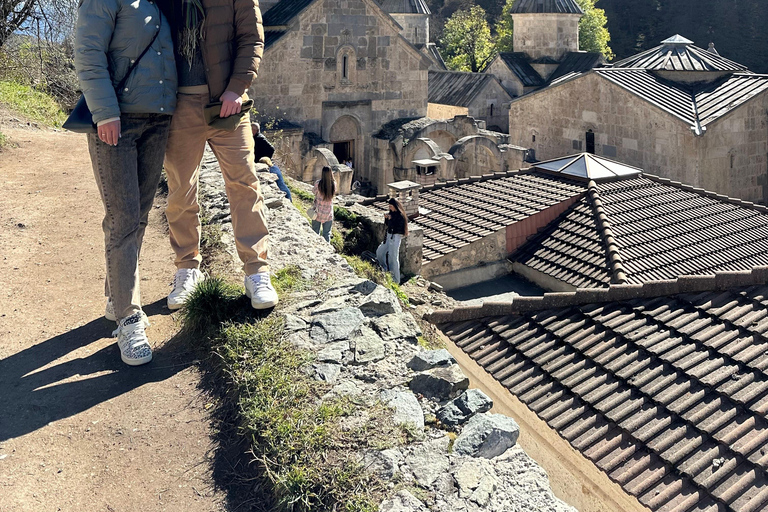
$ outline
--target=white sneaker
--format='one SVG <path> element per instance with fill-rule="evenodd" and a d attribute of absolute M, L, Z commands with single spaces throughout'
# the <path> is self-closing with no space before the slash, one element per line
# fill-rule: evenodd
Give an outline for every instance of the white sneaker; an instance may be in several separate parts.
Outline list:
<path fill-rule="evenodd" d="M 113 336 L 117 336 L 117 341 L 121 354 L 121 358 L 124 363 L 133 366 L 137 366 L 149 363 L 152 359 L 152 352 L 145 331 L 141 314 L 137 313 L 122 320 L 117 329 L 113 332 Z"/>
<path fill-rule="evenodd" d="M 260 272 L 246 276 L 244 285 L 246 296 L 251 299 L 251 304 L 254 309 L 265 309 L 273 307 L 278 303 L 278 295 L 271 283 L 269 272 Z"/>
<path fill-rule="evenodd" d="M 114 311 L 114 306 L 112 301 L 109 298 L 106 304 L 104 317 L 108 320 L 113 321 L 118 321 L 116 315 Z M 143 324 L 145 329 L 150 327 L 150 323 L 146 314 L 142 311 L 140 311 L 142 318 Z"/>
<path fill-rule="evenodd" d="M 172 285 L 173 289 L 167 298 L 167 304 L 169 309 L 174 310 L 180 309 L 186 301 L 190 293 L 194 290 L 196 286 L 204 277 L 202 273 L 197 269 L 185 269 L 183 268 L 176 271 Z"/>

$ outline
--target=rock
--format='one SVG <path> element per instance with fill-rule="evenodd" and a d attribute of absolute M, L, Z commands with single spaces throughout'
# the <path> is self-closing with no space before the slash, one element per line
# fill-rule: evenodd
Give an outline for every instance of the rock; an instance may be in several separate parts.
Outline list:
<path fill-rule="evenodd" d="M 444 290 L 443 286 L 435 282 L 430 282 L 428 289 L 432 291 L 441 292 Z"/>
<path fill-rule="evenodd" d="M 515 445 L 519 435 L 519 427 L 513 419 L 503 415 L 497 414 L 483 413 L 472 417 L 454 443 L 454 452 L 460 455 L 465 455 L 474 457 L 493 458 L 502 454 L 508 449 Z"/>
<path fill-rule="evenodd" d="M 347 396 L 356 396 L 361 394 L 362 390 L 352 381 L 348 380 L 344 380 L 335 386 L 325 395 L 323 397 L 324 400 L 329 398 Z"/>
<path fill-rule="evenodd" d="M 384 480 L 391 480 L 395 475 L 398 470 L 398 461 L 403 457 L 395 450 L 390 450 L 380 451 L 371 451 L 366 453 L 363 459 L 363 463 L 365 467 Z"/>
<path fill-rule="evenodd" d="M 279 197 L 278 197 L 267 200 L 265 203 L 265 206 L 270 209 L 274 209 L 279 208 L 283 206 L 283 199 Z"/>
<path fill-rule="evenodd" d="M 348 338 L 361 326 L 365 319 L 360 310 L 356 308 L 346 308 L 335 312 L 319 315 L 313 319 L 312 327 L 310 331 L 310 337 L 317 343 L 325 343 Z"/>
<path fill-rule="evenodd" d="M 350 291 L 354 293 L 359 293 L 365 295 L 369 295 L 380 285 L 370 280 L 366 280 L 354 286 Z"/>
<path fill-rule="evenodd" d="M 338 311 L 349 307 L 348 296 L 338 296 L 325 301 L 316 307 L 312 312 L 312 316 Z"/>
<path fill-rule="evenodd" d="M 457 363 L 448 367 L 441 367 L 432 369 L 415 375 L 410 383 L 410 389 L 416 393 L 429 397 L 441 399 L 446 399 L 458 391 L 465 390 L 468 388 L 469 382 Z"/>
<path fill-rule="evenodd" d="M 403 339 L 415 341 L 422 333 L 421 330 L 411 316 L 399 315 L 387 315 L 373 319 L 373 326 L 383 339 L 387 341 L 401 340 Z"/>
<path fill-rule="evenodd" d="M 493 494 L 496 490 L 497 484 L 497 478 L 489 474 L 482 478 L 477 488 L 469 498 L 481 507 L 487 506 Z"/>
<path fill-rule="evenodd" d="M 455 426 L 463 423 L 476 414 L 489 411 L 493 406 L 493 402 L 486 394 L 479 390 L 475 389 L 470 389 L 438 410 L 436 416 L 444 424 L 450 426 Z"/>
<path fill-rule="evenodd" d="M 398 300 L 393 292 L 381 286 L 377 286 L 375 290 L 364 297 L 359 306 L 361 311 L 367 316 L 381 316 L 391 314 L 397 314 L 402 313 L 402 309 Z"/>
<path fill-rule="evenodd" d="M 456 363 L 456 361 L 450 353 L 445 349 L 439 349 L 437 350 L 426 350 L 417 354 L 408 362 L 407 367 L 415 371 L 422 371 L 438 367 L 446 367 Z"/>
<path fill-rule="evenodd" d="M 437 439 L 425 443 L 416 447 L 412 453 L 406 457 L 406 461 L 417 482 L 424 487 L 429 487 L 437 480 L 439 476 L 448 472 L 450 465 L 443 440 Z"/>
<path fill-rule="evenodd" d="M 341 364 L 344 358 L 344 354 L 349 350 L 349 341 L 342 341 L 331 343 L 327 345 L 317 353 L 317 360 L 321 362 L 327 362 Z"/>
<path fill-rule="evenodd" d="M 486 469 L 483 460 L 469 460 L 460 466 L 454 473 L 454 477 L 458 487 L 460 498 L 468 498 L 477 488 L 486 472 Z"/>
<path fill-rule="evenodd" d="M 412 304 L 416 306 L 425 304 L 425 302 L 421 297 L 414 295 L 413 296 L 409 296 L 409 302 Z"/>
<path fill-rule="evenodd" d="M 366 364 L 384 359 L 385 355 L 385 348 L 383 340 L 370 328 L 364 326 L 360 329 L 360 333 L 354 337 L 353 341 L 354 349 L 354 360 L 355 364 Z"/>
<path fill-rule="evenodd" d="M 416 396 L 411 391 L 387 390 L 381 391 L 381 399 L 387 405 L 395 409 L 394 418 L 395 424 L 399 425 L 410 424 L 423 431 L 425 424 L 424 414 Z"/>
<path fill-rule="evenodd" d="M 327 382 L 331 383 L 336 381 L 340 373 L 341 369 L 341 365 L 328 363 L 317 363 L 313 365 L 315 378 L 318 380 Z"/>
<path fill-rule="evenodd" d="M 307 322 L 297 316 L 289 314 L 285 314 L 285 330 L 291 332 L 305 329 L 307 326 Z"/>
<path fill-rule="evenodd" d="M 425 512 L 428 510 L 425 505 L 406 490 L 401 490 L 392 498 L 383 502 L 379 508 L 379 512 Z"/>

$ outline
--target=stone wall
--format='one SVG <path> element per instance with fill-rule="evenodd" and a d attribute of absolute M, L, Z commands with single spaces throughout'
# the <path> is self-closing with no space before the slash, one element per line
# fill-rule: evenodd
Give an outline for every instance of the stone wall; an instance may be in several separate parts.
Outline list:
<path fill-rule="evenodd" d="M 509 128 L 509 113 L 505 106 L 512 98 L 497 80 L 491 80 L 488 85 L 483 88 L 472 101 L 468 108 L 468 115 L 479 120 L 485 121 L 488 130 L 499 131 L 503 133 L 507 133 Z"/>
<path fill-rule="evenodd" d="M 512 144 L 534 149 L 537 160 L 546 160 L 586 151 L 586 132 L 592 130 L 595 135 L 595 153 L 631 165 L 643 168 L 647 172 L 701 187 L 701 181 L 698 171 L 698 150 L 696 138 L 687 124 L 594 73 L 589 73 L 581 77 L 543 91 L 530 94 L 512 102 L 510 109 L 510 136 Z"/>
<path fill-rule="evenodd" d="M 291 344 L 308 355 L 307 373 L 316 380 L 324 402 L 347 396 L 355 406 L 344 424 L 375 427 L 368 411 L 380 404 L 389 410 L 387 420 L 413 433 L 409 440 L 386 449 L 349 450 L 348 461 L 362 465 L 380 477 L 391 492 L 378 508 L 382 512 L 545 510 L 552 512 L 577 512 L 553 495 L 545 471 L 516 444 L 520 431 L 513 418 L 489 412 L 494 404 L 483 391 L 469 389 L 469 379 L 446 349 L 426 350 L 417 343 L 422 331 L 410 312 L 404 309 L 392 291 L 355 275 L 351 267 L 323 240 L 310 229 L 307 221 L 274 185 L 274 174 L 258 173 L 268 208 L 266 218 L 271 232 L 269 262 L 274 273 L 289 265 L 298 267 L 303 279 L 312 285 L 285 300 L 270 314 L 284 317 L 285 335 Z M 232 232 L 223 183 L 214 158 L 207 152 L 201 177 L 201 199 L 227 235 Z M 230 251 L 234 253 L 234 240 L 229 236 L 224 237 Z"/>
<path fill-rule="evenodd" d="M 581 15 L 575 14 L 533 13 L 513 14 L 514 31 L 513 36 L 513 47 L 516 52 L 525 52 L 533 59 L 538 59 L 544 57 L 549 57 L 559 60 L 568 52 L 574 52 L 578 51 L 579 22 Z"/>
<path fill-rule="evenodd" d="M 492 62 L 491 65 L 483 72 L 492 74 L 500 80 L 503 86 L 509 94 L 515 97 L 523 95 L 525 91 L 522 83 L 503 61 L 498 55 Z"/>
<path fill-rule="evenodd" d="M 400 34 L 414 45 L 426 45 L 429 41 L 429 16 L 425 14 L 395 13 L 391 13 L 392 18 L 402 27 Z"/>
<path fill-rule="evenodd" d="M 442 257 L 424 264 L 421 271 L 421 275 L 430 280 L 437 276 L 487 263 L 494 263 L 507 258 L 506 243 L 506 230 L 502 229 L 494 233 L 456 250 Z"/>
<path fill-rule="evenodd" d="M 703 188 L 731 196 L 755 202 L 768 203 L 768 94 L 763 93 L 739 108 L 708 126 L 705 135 L 697 140 L 700 146 L 700 165 Z"/>
<path fill-rule="evenodd" d="M 452 119 L 456 116 L 467 116 L 469 111 L 468 107 L 462 107 L 458 106 L 429 103 L 427 117 L 434 119 Z"/>
<path fill-rule="evenodd" d="M 703 136 L 695 136 L 688 124 L 594 73 L 589 74 L 547 90 L 525 96 L 512 102 L 510 109 L 510 136 L 512 144 L 534 148 L 537 160 L 557 158 L 586 150 L 586 132 L 592 130 L 595 135 L 595 153 L 642 169 L 646 172 L 749 201 L 764 201 L 768 182 L 768 95 L 764 93 L 709 126 Z"/>

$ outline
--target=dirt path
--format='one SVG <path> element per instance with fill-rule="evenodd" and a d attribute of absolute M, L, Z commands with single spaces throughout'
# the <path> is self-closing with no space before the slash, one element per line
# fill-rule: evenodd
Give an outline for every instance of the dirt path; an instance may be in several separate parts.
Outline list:
<path fill-rule="evenodd" d="M 164 302 L 173 270 L 171 252 L 160 221 L 160 208 L 153 211 L 143 250 L 141 266 L 143 303 L 153 325 L 148 332 L 156 357 L 150 365 L 132 369 L 121 363 L 111 332 L 115 324 L 103 319 L 104 240 L 100 225 L 103 214 L 83 135 L 3 128 L 17 148 L 0 152 L 0 406 L 0 512 L 33 511 L 119 511 L 223 511 L 223 493 L 215 493 L 210 477 L 211 427 L 205 409 L 205 399 L 195 388 L 200 378 L 183 347 L 168 341 L 178 329 Z"/>

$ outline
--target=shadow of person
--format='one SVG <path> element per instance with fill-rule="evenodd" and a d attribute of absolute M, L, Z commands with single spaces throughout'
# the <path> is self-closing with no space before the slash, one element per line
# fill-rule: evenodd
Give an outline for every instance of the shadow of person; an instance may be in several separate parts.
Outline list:
<path fill-rule="evenodd" d="M 174 347 L 178 346 L 178 335 L 154 350 L 153 361 L 145 366 L 131 367 L 122 363 L 116 342 L 82 357 L 68 358 L 69 354 L 104 338 L 109 338 L 114 327 L 113 323 L 100 318 L 75 329 L 48 339 L 0 361 L 0 442 L 32 432 L 53 421 L 69 417 L 148 383 L 166 380 L 193 363 L 180 361 Z M 67 360 L 56 363 L 61 357 Z"/>

